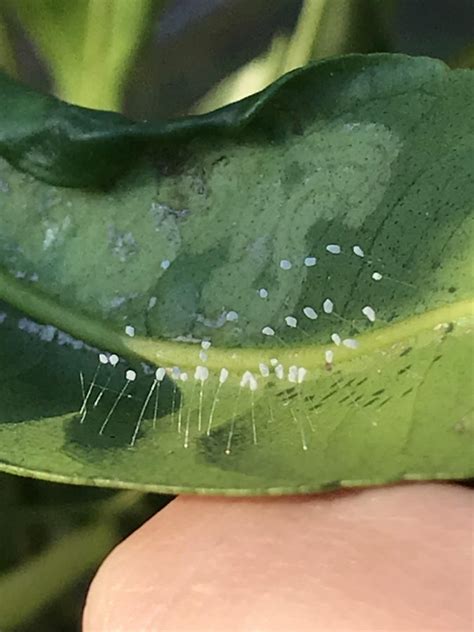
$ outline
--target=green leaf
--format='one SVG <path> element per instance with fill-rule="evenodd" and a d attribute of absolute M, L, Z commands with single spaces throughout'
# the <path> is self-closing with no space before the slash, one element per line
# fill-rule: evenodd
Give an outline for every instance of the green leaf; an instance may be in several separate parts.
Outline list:
<path fill-rule="evenodd" d="M 0 595 L 0 626 L 2 630 L 27 628 L 39 632 L 43 630 L 76 629 L 80 622 L 80 616 L 87 586 L 99 563 L 112 548 L 168 502 L 169 498 L 156 495 L 148 496 L 135 492 L 116 492 L 99 488 L 63 485 L 12 476 L 0 473 L 0 503 L 3 519 L 0 523 Z"/>
<path fill-rule="evenodd" d="M 43 609 L 73 586 L 88 572 L 95 569 L 105 557 L 120 540 L 119 522 L 117 516 L 112 514 L 103 500 L 104 515 L 86 524 L 64 531 L 59 531 L 47 548 L 25 561 L 25 551 L 23 551 L 22 562 L 13 568 L 0 575 L 0 590 L 2 597 L 0 604 L 0 624 L 3 630 L 16 630 L 21 626 L 31 622 Z M 113 502 L 117 505 L 129 506 L 135 499 L 119 498 L 123 493 L 126 497 L 132 492 L 122 492 L 108 502 Z"/>
<path fill-rule="evenodd" d="M 388 23 L 396 4 L 395 0 L 339 0 L 333 3 L 326 0 L 304 0 L 294 31 L 291 35 L 276 33 L 268 50 L 226 77 L 211 89 L 193 108 L 193 112 L 199 114 L 221 107 L 262 90 L 286 73 L 303 66 L 313 60 L 344 54 L 389 50 Z"/>
<path fill-rule="evenodd" d="M 210 90 L 193 108 L 194 113 L 201 114 L 244 98 L 264 89 L 287 72 L 303 66 L 311 61 L 315 38 L 319 35 L 321 18 L 326 12 L 327 0 L 304 0 L 294 31 L 290 36 L 278 33 L 274 36 L 268 50 L 227 76 Z"/>
<path fill-rule="evenodd" d="M 470 71 L 451 71 L 439 61 L 398 56 L 345 56 L 289 74 L 264 92 L 209 115 L 167 123 L 131 123 L 120 117 L 73 108 L 3 81 L 0 126 L 2 232 L 0 238 L 0 296 L 3 300 L 0 355 L 0 466 L 7 471 L 73 482 L 174 492 L 271 493 L 318 490 L 407 479 L 472 477 L 472 211 L 473 121 L 466 113 L 474 93 Z M 98 348 L 123 358 L 117 366 L 98 364 Z M 154 380 L 156 366 L 167 369 L 163 381 Z M 126 370 L 136 371 L 136 380 L 126 380 Z"/>
<path fill-rule="evenodd" d="M 61 98 L 84 106 L 114 110 L 120 110 L 123 87 L 145 28 L 151 9 L 151 0 L 112 0 L 70 0 L 66 3 L 62 0 L 6 0 L 6 7 L 23 26 L 36 45 L 51 70 L 58 94 Z"/>
<path fill-rule="evenodd" d="M 325 2 L 323 15 L 322 15 L 317 35 L 314 39 L 310 58 L 319 59 L 343 54 L 391 50 L 389 23 L 393 23 L 397 0 L 340 0 L 336 2 Z"/>
<path fill-rule="evenodd" d="M 0 622 L 3 630 L 18 629 L 18 625 L 27 623 L 43 608 L 73 585 L 88 571 L 97 566 L 117 543 L 118 539 L 117 526 L 113 520 L 105 520 L 79 527 L 63 535 L 40 554 L 0 576 L 0 589 L 2 596 L 0 607 Z"/>
<path fill-rule="evenodd" d="M 15 59 L 10 39 L 10 35 L 2 13 L 2 9 L 0 7 L 0 68 L 12 76 L 16 76 L 17 71 Z"/>
<path fill-rule="evenodd" d="M 133 522 L 139 523 L 147 516 L 143 514 L 144 496 L 136 492 L 113 492 L 97 489 L 65 486 L 28 480 L 0 474 L 0 503 L 3 519 L 0 525 L 0 537 L 2 544 L 0 555 L 0 625 L 2 630 L 21 628 L 53 601 L 64 594 L 99 563 L 127 532 L 123 527 L 125 517 L 130 523 L 130 514 L 133 509 Z M 54 626 L 49 616 L 50 625 L 47 629 L 59 629 Z M 31 629 L 40 629 L 37 619 Z"/>
<path fill-rule="evenodd" d="M 449 62 L 450 68 L 455 68 L 474 69 L 474 43 L 471 43 L 456 54 Z"/>

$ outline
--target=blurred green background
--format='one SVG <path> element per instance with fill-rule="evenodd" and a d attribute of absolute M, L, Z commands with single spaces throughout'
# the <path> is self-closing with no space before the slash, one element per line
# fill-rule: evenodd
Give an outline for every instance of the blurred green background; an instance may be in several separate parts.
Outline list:
<path fill-rule="evenodd" d="M 135 119 L 172 117 L 212 106 L 227 100 L 259 89 L 280 74 L 309 60 L 343 53 L 385 51 L 432 56 L 452 61 L 473 41 L 474 3 L 470 0 L 297 0 L 137 0 L 0 0 L 0 66 L 35 88 L 54 92 L 64 99 L 90 107 L 121 110 Z M 227 88 L 224 94 L 217 94 L 217 89 Z"/>
<path fill-rule="evenodd" d="M 473 0 L 225 0 L 0 0 L 0 69 L 28 85 L 82 106 L 120 111 L 135 119 L 158 119 L 208 111 L 258 91 L 283 74 L 310 61 L 344 53 L 397 52 L 438 57 L 455 66 L 472 67 L 474 56 L 473 42 L 474 6 Z M 168 502 L 169 497 L 75 487 L 0 475 L 0 631 L 69 632 L 80 629 L 80 619 L 87 587 L 102 558 L 120 541 Z"/>

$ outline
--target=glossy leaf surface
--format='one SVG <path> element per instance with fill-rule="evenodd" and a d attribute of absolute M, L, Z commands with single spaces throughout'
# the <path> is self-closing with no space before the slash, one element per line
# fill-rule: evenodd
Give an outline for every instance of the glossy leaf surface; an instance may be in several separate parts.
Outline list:
<path fill-rule="evenodd" d="M 306 491 L 411 478 L 459 478 L 472 475 L 472 213 L 473 121 L 466 113 L 474 93 L 470 71 L 450 71 L 440 62 L 396 56 L 350 56 L 321 63 L 288 75 L 261 94 L 209 115 L 162 124 L 132 123 L 119 116 L 82 110 L 27 91 L 5 80 L 1 85 L 0 128 L 1 233 L 0 237 L 1 357 L 0 459 L 5 469 L 64 480 L 163 490 L 242 493 Z M 121 356 L 119 365 L 97 363 L 98 349 Z M 155 381 L 155 368 L 166 368 L 166 378 Z"/>

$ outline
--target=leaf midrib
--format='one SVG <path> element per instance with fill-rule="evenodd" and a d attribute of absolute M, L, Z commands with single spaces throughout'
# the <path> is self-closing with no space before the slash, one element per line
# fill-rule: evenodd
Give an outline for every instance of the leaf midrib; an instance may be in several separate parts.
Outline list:
<path fill-rule="evenodd" d="M 179 366 L 184 369 L 194 368 L 198 362 L 198 346 L 194 344 L 173 342 L 159 339 L 144 338 L 139 336 L 131 338 L 112 328 L 105 322 L 99 321 L 61 305 L 44 294 L 0 270 L 0 298 L 39 321 L 51 325 L 100 348 L 127 357 L 137 357 L 158 366 Z M 358 336 L 358 349 L 338 348 L 338 365 L 417 336 L 424 332 L 433 332 L 433 338 L 439 338 L 436 327 L 445 323 L 457 323 L 467 327 L 474 323 L 474 300 L 470 299 L 453 303 L 412 317 Z M 211 370 L 219 370 L 224 367 L 231 371 L 239 372 L 257 369 L 263 358 L 277 357 L 283 365 L 297 364 L 311 370 L 324 368 L 324 350 L 334 348 L 334 344 L 316 345 L 281 347 L 236 348 L 213 347 L 205 365 Z"/>

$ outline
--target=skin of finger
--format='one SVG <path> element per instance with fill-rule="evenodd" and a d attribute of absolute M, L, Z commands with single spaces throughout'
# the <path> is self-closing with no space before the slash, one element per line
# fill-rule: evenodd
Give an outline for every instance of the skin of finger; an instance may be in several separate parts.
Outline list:
<path fill-rule="evenodd" d="M 459 632 L 472 631 L 473 545 L 474 508 L 472 491 L 455 485 L 417 484 L 326 495 L 267 499 L 240 499 L 179 497 L 115 549 L 102 566 L 92 584 L 84 613 L 84 632 L 200 632 L 297 631 L 432 632 L 440 630 Z"/>

